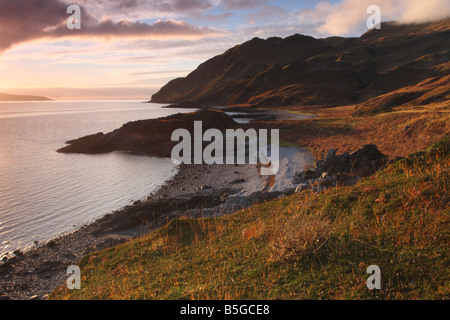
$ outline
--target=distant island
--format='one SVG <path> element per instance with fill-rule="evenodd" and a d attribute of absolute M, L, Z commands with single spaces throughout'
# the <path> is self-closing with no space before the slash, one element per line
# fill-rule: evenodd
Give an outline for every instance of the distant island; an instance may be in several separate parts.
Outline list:
<path fill-rule="evenodd" d="M 40 96 L 24 95 L 15 95 L 3 93 L 0 93 L 0 101 L 53 101 L 52 99 L 45 97 Z"/>

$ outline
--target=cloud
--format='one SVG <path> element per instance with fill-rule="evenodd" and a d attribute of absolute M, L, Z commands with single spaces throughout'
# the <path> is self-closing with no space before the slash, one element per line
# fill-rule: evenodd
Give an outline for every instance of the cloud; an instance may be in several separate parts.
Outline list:
<path fill-rule="evenodd" d="M 69 37 L 73 35 L 81 37 L 98 37 L 102 38 L 119 37 L 148 37 L 157 38 L 161 37 L 170 38 L 170 37 L 179 38 L 201 37 L 208 35 L 217 34 L 218 32 L 206 27 L 197 27 L 187 24 L 186 22 L 169 19 L 165 20 L 159 20 L 152 24 L 144 23 L 139 21 L 135 22 L 124 20 L 116 22 L 110 19 L 105 19 L 98 23 L 89 25 L 79 31 L 74 32 L 66 28 L 66 26 L 61 26 L 57 29 L 41 34 L 45 37 Z"/>
<path fill-rule="evenodd" d="M 125 17 L 161 17 L 198 16 L 215 7 L 220 5 L 229 10 L 235 10 L 258 7 L 267 4 L 269 0 L 164 0 L 98 0 L 94 1 L 90 0 L 77 0 L 77 4 L 82 5 L 96 16 Z M 67 2 L 71 0 L 63 0 Z"/>
<path fill-rule="evenodd" d="M 323 1 L 316 5 L 313 9 L 303 10 L 299 11 L 298 15 L 301 21 L 306 22 L 306 21 L 316 23 L 318 31 L 323 34 L 332 35 L 343 35 L 359 33 L 369 16 L 366 11 L 369 6 L 376 4 L 381 8 L 382 20 L 387 21 L 395 20 L 404 23 L 417 23 L 433 21 L 450 17 L 450 0 L 375 0 L 344 0 L 338 3 L 332 3 Z"/>
<path fill-rule="evenodd" d="M 405 23 L 416 22 L 426 22 L 434 20 L 438 20 L 450 17 L 450 0 L 435 0 L 419 1 L 411 1 L 410 5 L 405 11 L 400 21 Z"/>
<path fill-rule="evenodd" d="M 268 0 L 222 0 L 221 2 L 227 10 L 228 9 L 240 9 L 251 8 L 261 6 L 267 4 Z"/>
<path fill-rule="evenodd" d="M 94 1 L 90 0 L 77 0 L 77 4 L 81 5 L 97 17 L 104 17 L 106 16 L 114 18 L 121 17 L 137 18 L 162 17 L 176 17 L 205 11 L 217 5 L 218 0 L 167 0 L 163 1 L 159 0 L 98 0 Z"/>
<path fill-rule="evenodd" d="M 209 14 L 202 16 L 200 16 L 200 18 L 213 23 L 217 22 L 221 22 L 225 21 L 229 18 L 235 14 L 232 13 L 226 13 L 222 14 Z"/>
<path fill-rule="evenodd" d="M 250 14 L 248 19 L 252 22 L 259 21 L 263 21 L 267 23 L 269 21 L 275 20 L 276 21 L 284 21 L 290 16 L 290 12 L 287 10 L 283 8 L 272 6 L 265 6 L 257 11 Z"/>
<path fill-rule="evenodd" d="M 0 2 L 0 52 L 9 49 L 12 45 L 30 40 L 34 38 L 38 38 L 45 28 L 60 24 L 64 18 L 68 19 L 66 13 L 67 6 L 58 1 L 30 0 L 5 0 Z"/>
<path fill-rule="evenodd" d="M 171 19 L 159 20 L 153 23 L 126 20 L 114 21 L 109 18 L 104 18 L 100 21 L 93 17 L 86 9 L 82 7 L 82 30 L 67 30 L 66 23 L 70 16 L 66 12 L 68 5 L 61 0 L 1 0 L 0 5 L 0 54 L 13 46 L 24 42 L 48 38 L 69 38 L 88 37 L 101 38 L 124 37 L 159 38 L 163 37 L 170 38 L 198 38 L 218 34 L 218 31 L 207 27 L 199 27 L 190 25 L 185 22 Z M 128 6 L 135 6 L 139 0 L 128 0 L 120 3 L 122 9 Z M 182 10 L 187 4 L 181 5 L 179 0 L 171 2 L 178 5 L 178 9 Z M 202 2 L 198 0 L 186 0 L 190 3 Z"/>

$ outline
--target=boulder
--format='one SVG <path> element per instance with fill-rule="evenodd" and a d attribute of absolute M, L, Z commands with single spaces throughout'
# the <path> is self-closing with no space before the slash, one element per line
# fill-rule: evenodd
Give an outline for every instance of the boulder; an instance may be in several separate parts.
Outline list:
<path fill-rule="evenodd" d="M 347 186 L 356 184 L 359 179 L 373 174 L 388 163 L 388 158 L 382 153 L 378 149 L 375 144 L 366 145 L 352 153 L 345 153 L 338 155 L 336 149 L 330 149 L 325 158 L 316 162 L 316 168 L 307 170 L 296 174 L 293 183 L 301 185 L 303 190 L 303 185 L 315 185 L 314 189 L 320 191 L 329 187 L 343 185 Z"/>

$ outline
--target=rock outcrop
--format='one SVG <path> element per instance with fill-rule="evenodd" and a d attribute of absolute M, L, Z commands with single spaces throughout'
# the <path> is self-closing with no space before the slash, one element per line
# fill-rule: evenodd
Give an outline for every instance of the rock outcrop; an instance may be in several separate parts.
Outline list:
<path fill-rule="evenodd" d="M 194 122 L 202 120 L 203 130 L 207 130 L 212 128 L 221 129 L 233 129 L 237 124 L 233 119 L 222 111 L 210 110 L 199 110 L 201 111 L 185 114 L 177 114 L 163 118 L 139 121 L 127 123 L 119 129 L 107 134 L 99 133 L 67 142 L 69 145 L 58 150 L 58 152 L 65 153 L 101 154 L 116 151 L 125 151 L 137 154 L 143 154 L 164 157 L 170 157 L 172 150 L 176 143 L 171 141 L 171 135 L 177 129 L 186 129 L 193 134 Z"/>
<path fill-rule="evenodd" d="M 300 191 L 307 188 L 312 187 L 318 190 L 322 190 L 329 187 L 354 185 L 360 179 L 371 175 L 387 164 L 388 158 L 378 150 L 377 145 L 366 145 L 354 153 L 345 153 L 337 156 L 337 150 L 330 149 L 325 159 L 317 161 L 315 169 L 310 169 L 297 174 L 293 183 L 299 185 L 298 190 Z"/>

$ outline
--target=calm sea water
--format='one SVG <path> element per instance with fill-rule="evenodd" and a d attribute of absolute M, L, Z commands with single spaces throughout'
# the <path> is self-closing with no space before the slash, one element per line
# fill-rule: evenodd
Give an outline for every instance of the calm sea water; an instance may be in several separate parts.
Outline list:
<path fill-rule="evenodd" d="M 80 226 L 142 198 L 155 190 L 176 174 L 176 168 L 170 159 L 166 159 L 134 156 L 118 152 L 104 155 L 82 155 L 60 154 L 55 151 L 64 146 L 66 141 L 97 132 L 109 132 L 120 127 L 126 122 L 160 117 L 188 110 L 174 109 L 161 109 L 162 105 L 145 104 L 140 101 L 64 101 L 62 102 L 26 102 L 0 103 L 0 255 L 18 249 L 25 249 L 35 241 L 43 241 L 71 231 Z"/>

